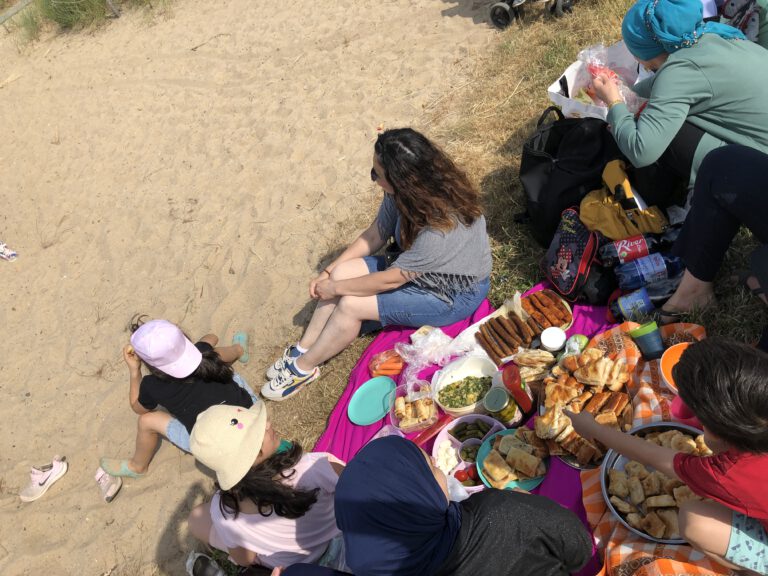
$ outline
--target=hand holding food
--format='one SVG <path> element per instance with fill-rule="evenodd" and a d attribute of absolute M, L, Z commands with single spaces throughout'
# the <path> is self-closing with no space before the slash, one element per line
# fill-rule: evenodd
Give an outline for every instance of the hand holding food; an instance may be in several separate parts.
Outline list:
<path fill-rule="evenodd" d="M 618 85 L 616 75 L 603 72 L 594 77 L 592 85 L 597 96 L 608 105 L 616 101 L 621 99 Z"/>
<path fill-rule="evenodd" d="M 125 362 L 131 370 L 138 370 L 140 367 L 140 360 L 133 347 L 128 343 L 123 349 L 123 357 Z"/>

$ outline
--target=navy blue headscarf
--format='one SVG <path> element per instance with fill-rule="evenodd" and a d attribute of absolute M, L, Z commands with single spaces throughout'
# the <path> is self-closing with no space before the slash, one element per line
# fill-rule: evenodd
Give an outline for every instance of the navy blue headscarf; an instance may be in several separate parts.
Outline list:
<path fill-rule="evenodd" d="M 448 557 L 461 526 L 461 513 L 457 503 L 449 503 L 419 448 L 408 440 L 393 435 L 372 441 L 361 450 L 346 467 L 337 484 L 335 496 L 335 512 L 337 524 L 344 534 L 346 562 L 356 576 L 416 576 L 428 575 L 436 571 Z"/>

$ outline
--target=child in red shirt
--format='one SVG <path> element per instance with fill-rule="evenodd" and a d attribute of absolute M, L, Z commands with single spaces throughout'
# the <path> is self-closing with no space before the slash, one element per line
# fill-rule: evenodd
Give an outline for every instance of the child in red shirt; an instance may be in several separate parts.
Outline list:
<path fill-rule="evenodd" d="M 576 432 L 588 439 L 594 439 L 628 457 L 684 482 L 698 495 L 715 502 L 689 501 L 680 506 L 679 521 L 681 534 L 692 545 L 732 569 L 746 570 L 751 574 L 768 574 L 768 355 L 747 345 L 713 337 L 690 346 L 672 372 L 680 397 L 702 423 L 706 443 L 715 455 L 707 457 L 694 456 L 656 445 L 596 423 L 591 413 L 567 413 Z"/>

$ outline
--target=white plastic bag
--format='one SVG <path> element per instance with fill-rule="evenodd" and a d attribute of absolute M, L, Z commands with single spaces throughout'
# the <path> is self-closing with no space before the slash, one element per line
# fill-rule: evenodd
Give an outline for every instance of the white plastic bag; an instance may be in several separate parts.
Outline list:
<path fill-rule="evenodd" d="M 444 366 L 453 357 L 462 355 L 468 351 L 469 347 L 466 342 L 458 339 L 454 340 L 438 328 L 424 327 L 411 335 L 411 343 L 396 343 L 394 349 L 406 363 L 406 368 L 403 374 L 403 378 L 410 391 L 413 384 L 418 382 L 418 372 L 430 365 Z"/>
<path fill-rule="evenodd" d="M 583 91 L 592 82 L 593 76 L 590 72 L 590 67 L 594 73 L 601 67 L 609 68 L 621 79 L 620 91 L 630 111 L 636 114 L 645 102 L 628 87 L 637 83 L 640 66 L 625 46 L 623 40 L 614 44 L 607 47 L 601 44 L 588 47 L 580 52 L 577 60 L 567 68 L 561 77 L 548 88 L 548 95 L 551 101 L 561 107 L 563 114 L 567 117 L 592 117 L 606 120 L 608 110 L 603 102 L 596 102 Z M 568 95 L 566 97 L 563 84 L 567 85 Z"/>

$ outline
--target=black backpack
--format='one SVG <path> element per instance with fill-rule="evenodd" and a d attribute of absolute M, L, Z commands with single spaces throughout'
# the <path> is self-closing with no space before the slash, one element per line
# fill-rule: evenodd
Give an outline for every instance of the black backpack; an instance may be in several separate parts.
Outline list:
<path fill-rule="evenodd" d="M 552 106 L 546 109 L 538 121 L 535 133 L 524 143 L 519 174 L 527 202 L 527 220 L 533 237 L 543 248 L 549 246 L 564 209 L 579 205 L 582 198 L 589 192 L 602 186 L 602 172 L 607 162 L 622 156 L 611 133 L 607 130 L 607 123 L 602 120 L 593 118 L 565 118 L 557 107 Z M 553 121 L 547 119 L 552 112 L 558 117 Z"/>

